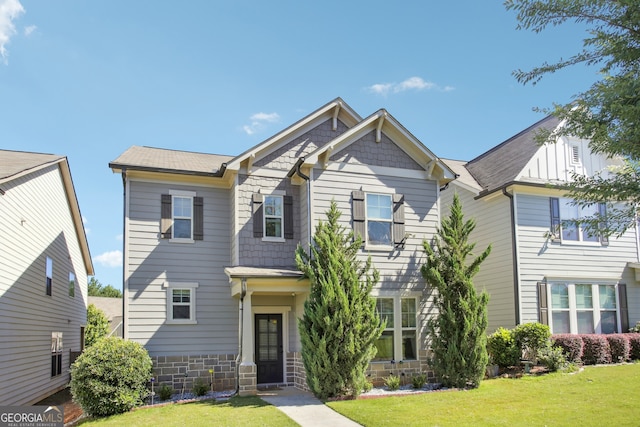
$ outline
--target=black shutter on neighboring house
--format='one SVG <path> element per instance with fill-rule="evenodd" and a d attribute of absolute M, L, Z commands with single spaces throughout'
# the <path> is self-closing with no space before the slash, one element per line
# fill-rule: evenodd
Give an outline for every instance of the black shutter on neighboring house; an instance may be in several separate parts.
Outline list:
<path fill-rule="evenodd" d="M 599 215 L 603 220 L 604 221 L 600 224 L 600 228 L 606 228 L 607 226 L 606 216 L 607 214 L 606 203 L 599 203 L 598 207 L 598 211 Z M 603 234 L 600 234 L 600 243 L 603 245 L 609 245 L 609 240 L 607 236 Z"/>
<path fill-rule="evenodd" d="M 258 193 L 254 193 L 252 198 L 253 208 L 253 236 L 259 238 L 263 237 L 264 233 L 263 228 L 263 203 L 264 199 L 263 195 Z"/>
<path fill-rule="evenodd" d="M 561 223 L 559 205 L 559 199 L 551 197 L 550 200 L 550 213 L 551 219 L 550 230 L 553 235 L 557 238 L 561 238 L 560 231 L 560 225 Z"/>
<path fill-rule="evenodd" d="M 283 196 L 284 212 L 284 239 L 293 239 L 294 235 L 293 226 L 293 196 Z"/>
<path fill-rule="evenodd" d="M 543 325 L 549 325 L 548 312 L 547 286 L 547 282 L 537 282 L 538 294 L 539 321 Z"/>
<path fill-rule="evenodd" d="M 166 239 L 170 239 L 172 236 L 172 196 L 169 194 L 161 194 L 161 238 Z"/>
<path fill-rule="evenodd" d="M 352 218 L 354 234 L 356 235 L 360 235 L 363 241 L 363 243 L 366 242 L 366 238 L 365 221 L 366 217 L 365 210 L 365 193 L 361 191 L 352 191 Z"/>
<path fill-rule="evenodd" d="M 194 197 L 193 201 L 194 209 L 194 223 L 193 227 L 194 237 L 193 235 L 194 240 L 203 240 L 203 197 Z"/>
<path fill-rule="evenodd" d="M 628 306 L 627 297 L 626 284 L 620 283 L 618 286 L 618 299 L 620 304 L 619 309 L 620 318 L 621 326 L 621 333 L 625 333 L 629 331 L 629 325 Z"/>
<path fill-rule="evenodd" d="M 405 239 L 404 196 L 401 194 L 393 194 L 393 229 L 394 243 L 396 246 L 404 244 Z"/>

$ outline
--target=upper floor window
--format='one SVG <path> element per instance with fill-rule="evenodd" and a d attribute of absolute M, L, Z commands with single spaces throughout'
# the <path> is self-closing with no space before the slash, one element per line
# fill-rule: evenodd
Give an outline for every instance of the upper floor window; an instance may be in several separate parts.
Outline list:
<path fill-rule="evenodd" d="M 606 236 L 594 235 L 592 231 L 586 229 L 583 225 L 571 221 L 598 215 L 603 217 L 606 216 L 606 204 L 598 204 L 586 207 L 581 207 L 573 204 L 572 199 L 560 198 L 550 198 L 551 224 L 551 228 L 552 232 L 556 237 L 560 237 L 562 241 L 589 242 L 599 242 L 603 244 L 608 243 Z"/>
<path fill-rule="evenodd" d="M 46 257 L 46 265 L 45 267 L 46 279 L 45 283 L 46 295 L 52 296 L 52 288 L 53 266 L 53 262 L 52 258 L 48 257 Z"/>
<path fill-rule="evenodd" d="M 393 194 L 367 193 L 360 191 L 352 191 L 352 217 L 354 232 L 362 237 L 365 244 L 373 248 L 382 248 L 401 247 L 405 241 L 404 197 L 400 194 Z"/>
<path fill-rule="evenodd" d="M 203 197 L 197 197 L 195 192 L 178 190 L 171 190 L 169 194 L 163 194 L 161 198 L 161 237 L 174 240 L 180 242 L 190 242 L 194 240 L 203 240 Z"/>
<path fill-rule="evenodd" d="M 293 239 L 294 235 L 293 228 L 293 197 L 285 195 L 283 191 L 275 191 L 269 194 L 255 193 L 252 198 L 253 216 L 252 215 L 254 237 L 261 238 L 265 241 L 283 242 L 287 239 Z"/>
<path fill-rule="evenodd" d="M 374 361 L 407 360 L 413 360 L 417 359 L 417 321 L 416 298 L 411 297 L 407 298 L 403 297 L 394 296 L 392 297 L 380 297 L 376 299 L 376 308 L 382 321 L 386 320 L 386 326 L 384 331 L 375 344 L 377 351 Z"/>
<path fill-rule="evenodd" d="M 164 283 L 167 290 L 167 323 L 179 323 L 196 324 L 195 304 L 196 298 L 196 289 L 199 283 L 174 283 Z"/>
<path fill-rule="evenodd" d="M 605 334 L 616 333 L 621 330 L 618 320 L 618 305 L 616 291 L 616 285 L 581 283 L 552 283 L 549 287 L 551 306 L 551 329 L 553 333 L 573 333 L 586 334 L 601 333 Z"/>
<path fill-rule="evenodd" d="M 70 272 L 69 275 L 68 293 L 70 297 L 75 297 L 75 291 L 76 279 L 74 273 Z"/>

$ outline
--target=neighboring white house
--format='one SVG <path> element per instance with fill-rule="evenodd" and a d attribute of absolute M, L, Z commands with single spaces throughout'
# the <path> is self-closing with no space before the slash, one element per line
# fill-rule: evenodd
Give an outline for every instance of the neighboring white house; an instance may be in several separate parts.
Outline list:
<path fill-rule="evenodd" d="M 606 213 L 605 205 L 583 210 L 571 204 L 560 187 L 569 181 L 574 173 L 590 176 L 620 162 L 591 152 L 587 141 L 564 137 L 557 138 L 555 143 L 538 145 L 533 138 L 540 129 L 552 130 L 561 125 L 556 118 L 549 116 L 469 162 L 449 160 L 444 161 L 460 176 L 442 194 L 444 215 L 455 191 L 460 196 L 465 216 L 476 220 L 477 225 L 472 237 L 478 249 L 493 244 L 492 253 L 482 265 L 474 281 L 478 288 L 487 290 L 490 296 L 488 313 L 490 332 L 500 326 L 511 328 L 520 323 L 539 321 L 549 325 L 553 333 L 602 333 L 625 332 L 640 319 L 640 285 L 636 271 L 640 269 L 637 229 L 631 229 L 619 238 L 594 236 L 562 221 L 590 214 L 596 209 Z"/>
<path fill-rule="evenodd" d="M 34 403 L 67 386 L 70 379 L 69 368 L 71 356 L 82 349 L 87 303 L 87 275 L 93 275 L 93 266 L 67 159 L 63 156 L 0 150 L 0 267 L 0 395 L 0 405 L 22 405 Z"/>
<path fill-rule="evenodd" d="M 432 310 L 431 296 L 419 271 L 423 258 L 422 240 L 432 238 L 440 221 L 439 190 L 455 177 L 452 171 L 384 109 L 363 119 L 338 97 L 262 143 L 235 157 L 133 146 L 109 164 L 113 171 L 122 174 L 125 187 L 124 240 L 124 336 L 147 347 L 160 382 L 180 387 L 187 373 L 189 385 L 197 375 L 209 380 L 209 369 L 214 370 L 215 388 L 235 388 L 237 375 L 241 394 L 252 394 L 263 384 L 291 384 L 301 388 L 306 387 L 297 324 L 310 288 L 295 266 L 295 250 L 299 243 L 307 247 L 318 220 L 323 220 L 333 199 L 342 213 L 342 224 L 365 237 L 362 259 L 370 255 L 381 277 L 373 292 L 382 315 L 388 320 L 387 327 L 377 344 L 378 354 L 370 369 L 371 377 L 379 381 L 393 369 L 400 369 L 408 375 L 428 371 L 425 324 Z"/>

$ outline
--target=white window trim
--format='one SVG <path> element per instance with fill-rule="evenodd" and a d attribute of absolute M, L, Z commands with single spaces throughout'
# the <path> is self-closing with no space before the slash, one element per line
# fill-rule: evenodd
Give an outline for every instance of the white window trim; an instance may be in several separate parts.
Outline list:
<path fill-rule="evenodd" d="M 388 193 L 377 191 L 365 191 L 365 234 L 366 232 L 364 250 L 379 251 L 389 251 L 394 249 L 394 245 L 393 226 L 394 222 L 393 213 L 394 204 L 393 199 L 393 193 Z M 389 220 L 390 226 L 390 238 L 391 242 L 389 245 L 385 245 L 375 244 L 369 243 L 368 226 L 369 221 L 368 204 L 368 195 L 376 195 L 389 196 L 391 200 L 391 219 Z M 374 219 L 377 221 L 388 221 L 385 219 Z"/>
<path fill-rule="evenodd" d="M 166 288 L 166 324 L 174 324 L 178 325 L 193 324 L 197 324 L 196 309 L 196 290 L 199 286 L 199 282 L 164 282 L 163 287 Z M 190 319 L 173 319 L 173 299 L 172 290 L 182 290 L 186 289 L 190 290 Z"/>
<path fill-rule="evenodd" d="M 197 193 L 193 191 L 179 190 L 169 190 L 169 194 L 172 196 L 171 213 L 171 238 L 169 241 L 173 243 L 195 243 L 193 237 L 194 229 L 193 231 L 194 223 L 194 205 L 193 200 L 197 195 Z M 174 213 L 175 199 L 176 197 L 187 198 L 191 198 L 191 214 L 190 221 L 191 227 L 190 238 L 178 238 L 174 237 L 175 226 Z"/>
<path fill-rule="evenodd" d="M 276 242 L 281 243 L 287 241 L 284 237 L 284 228 L 285 224 L 284 209 L 284 196 L 286 196 L 286 192 L 282 190 L 274 190 L 268 193 L 260 193 L 264 196 L 263 203 L 266 205 L 266 197 L 273 196 L 280 197 L 282 201 L 281 232 L 281 237 L 270 236 L 266 236 L 266 206 L 263 206 L 263 213 L 262 217 L 263 225 L 263 234 L 262 241 L 267 242 Z"/>
<path fill-rule="evenodd" d="M 578 218 L 563 218 L 562 213 L 563 203 L 570 203 L 571 199 L 564 197 L 558 197 L 559 208 L 560 212 L 560 230 L 559 235 L 560 243 L 565 246 L 586 246 L 601 247 L 602 245 L 599 238 L 595 241 L 588 241 L 582 240 L 582 235 L 583 231 L 581 226 L 576 225 L 578 232 L 579 240 L 575 240 L 567 239 L 563 238 L 563 227 L 562 222 L 567 221 L 573 219 L 580 219 Z"/>
<path fill-rule="evenodd" d="M 413 291 L 395 292 L 379 290 L 372 290 L 371 295 L 374 299 L 383 298 L 393 299 L 394 315 L 394 325 L 393 329 L 394 335 L 394 341 L 393 345 L 394 351 L 393 359 L 396 363 L 403 362 L 402 355 L 402 332 L 415 330 L 416 336 L 416 359 L 409 359 L 409 361 L 419 360 L 420 336 L 419 332 L 420 320 L 419 302 L 421 297 L 421 293 Z M 415 302 L 416 316 L 416 328 L 402 328 L 402 307 L 401 300 L 406 298 L 413 298 Z M 389 360 L 375 360 L 370 363 L 389 363 Z"/>
<path fill-rule="evenodd" d="M 615 311 L 610 309 L 604 310 L 600 308 L 599 297 L 599 286 L 609 286 L 614 287 L 616 302 L 616 328 L 619 334 L 621 330 L 620 311 L 620 303 L 618 295 L 618 283 L 588 280 L 577 280 L 575 281 L 557 281 L 549 282 L 549 286 L 547 286 L 547 301 L 549 301 L 549 314 L 548 319 L 550 330 L 553 331 L 553 314 L 554 310 L 552 298 L 552 293 L 551 289 L 553 284 L 564 285 L 568 285 L 569 310 L 568 308 L 570 329 L 569 333 L 574 334 L 578 334 L 577 308 L 576 303 L 575 284 L 581 285 L 584 284 L 592 286 L 592 307 L 594 330 L 595 334 L 602 334 L 601 323 L 601 319 L 600 315 L 601 311 Z M 559 310 L 567 311 L 567 309 L 559 309 Z"/>

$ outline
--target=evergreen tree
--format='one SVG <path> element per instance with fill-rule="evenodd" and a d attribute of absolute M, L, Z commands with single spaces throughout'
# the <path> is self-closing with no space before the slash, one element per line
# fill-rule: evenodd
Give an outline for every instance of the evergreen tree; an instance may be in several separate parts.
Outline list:
<path fill-rule="evenodd" d="M 475 244 L 468 243 L 469 235 L 476 226 L 473 220 L 463 221 L 462 206 L 455 193 L 449 217 L 444 219 L 432 245 L 425 241 L 423 245 L 427 256 L 425 265 L 420 268 L 428 284 L 437 291 L 433 301 L 439 313 L 428 321 L 432 352 L 432 367 L 444 386 L 461 388 L 478 387 L 484 375 L 488 359 L 486 348 L 487 309 L 488 295 L 484 291 L 478 295 L 471 279 L 478 271 L 480 265 L 490 253 L 491 246 L 487 247 L 482 254 L 468 264 L 466 258 L 472 254 Z"/>
<path fill-rule="evenodd" d="M 118 289 L 110 285 L 103 286 L 95 277 L 91 277 L 88 284 L 88 296 L 104 297 L 117 298 L 122 298 L 122 292 Z"/>
<path fill-rule="evenodd" d="M 379 278 L 379 273 L 374 268 L 370 275 L 371 259 L 363 263 L 357 260 L 357 254 L 362 244 L 361 236 L 354 237 L 353 231 L 345 233 L 345 228 L 337 223 L 341 214 L 333 200 L 327 215 L 327 222 L 320 221 L 316 229 L 310 256 L 300 245 L 296 252 L 296 265 L 310 281 L 310 294 L 304 305 L 304 313 L 299 322 L 303 360 L 307 377 L 307 383 L 313 393 L 321 399 L 345 395 L 356 396 L 362 391 L 366 380 L 365 373 L 370 361 L 376 352 L 374 344 L 381 334 L 384 327 L 376 310 L 375 300 L 370 295 L 370 291 Z"/>
<path fill-rule="evenodd" d="M 85 347 L 90 347 L 109 333 L 109 323 L 107 318 L 103 311 L 97 308 L 94 304 L 90 304 L 87 309 L 87 322 L 85 330 Z"/>

